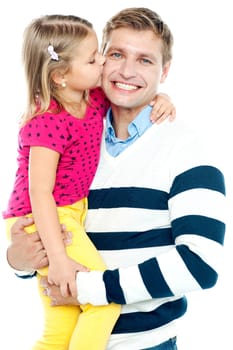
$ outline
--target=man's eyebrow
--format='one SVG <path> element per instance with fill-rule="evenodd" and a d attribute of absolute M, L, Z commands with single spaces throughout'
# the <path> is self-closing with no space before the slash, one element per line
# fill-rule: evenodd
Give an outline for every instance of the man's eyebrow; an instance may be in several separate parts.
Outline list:
<path fill-rule="evenodd" d="M 121 48 L 114 46 L 111 47 L 111 45 L 106 51 L 106 52 L 111 51 L 118 51 L 122 52 L 125 51 Z"/>

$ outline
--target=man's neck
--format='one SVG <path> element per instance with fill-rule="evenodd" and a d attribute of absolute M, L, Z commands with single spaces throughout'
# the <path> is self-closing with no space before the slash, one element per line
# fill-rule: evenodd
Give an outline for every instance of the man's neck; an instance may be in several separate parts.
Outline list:
<path fill-rule="evenodd" d="M 127 121 L 123 119 L 119 119 L 115 117 L 113 117 L 112 124 L 112 126 L 114 129 L 116 137 L 120 139 L 121 140 L 126 140 L 129 136 L 128 130 L 128 126 L 130 122 Z"/>
<path fill-rule="evenodd" d="M 112 125 L 114 129 L 116 137 L 122 140 L 126 140 L 129 136 L 128 129 L 129 124 L 133 121 L 144 107 L 142 107 L 139 109 L 131 109 L 121 108 L 114 106 L 112 106 Z"/>

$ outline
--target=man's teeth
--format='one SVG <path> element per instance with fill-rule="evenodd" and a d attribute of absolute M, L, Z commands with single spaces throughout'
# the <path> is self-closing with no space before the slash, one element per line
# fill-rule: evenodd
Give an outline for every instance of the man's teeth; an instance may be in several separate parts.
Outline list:
<path fill-rule="evenodd" d="M 120 88 L 126 90 L 136 90 L 137 88 L 137 87 L 133 85 L 129 85 L 124 83 L 116 82 L 115 85 Z"/>

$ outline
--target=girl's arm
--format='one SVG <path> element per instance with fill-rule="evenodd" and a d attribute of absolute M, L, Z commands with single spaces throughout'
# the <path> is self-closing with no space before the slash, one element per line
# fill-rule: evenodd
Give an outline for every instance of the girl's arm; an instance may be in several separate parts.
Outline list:
<path fill-rule="evenodd" d="M 67 296 L 70 291 L 73 296 L 77 294 L 75 281 L 76 271 L 76 262 L 67 256 L 62 238 L 60 225 L 55 201 L 53 196 L 53 192 L 56 176 L 56 172 L 59 159 L 59 153 L 45 147 L 32 146 L 30 150 L 29 171 L 29 192 L 34 220 L 38 231 L 48 256 L 49 262 L 49 269 L 48 278 L 49 282 L 60 286 L 61 292 L 63 296 Z"/>
<path fill-rule="evenodd" d="M 151 120 L 153 123 L 155 122 L 159 124 L 160 123 L 166 119 L 169 118 L 170 122 L 174 120 L 176 116 L 176 109 L 170 98 L 167 94 L 163 93 L 160 93 L 156 95 L 154 99 L 150 104 L 153 108 L 151 114 Z"/>
<path fill-rule="evenodd" d="M 171 99 L 167 94 L 163 93 L 158 93 L 151 102 L 150 105 L 154 107 L 153 108 L 151 114 L 151 121 L 153 122 L 160 123 L 166 119 L 169 118 L 170 122 L 174 120 L 176 116 L 176 109 Z M 95 88 L 97 89 L 92 89 L 90 92 L 90 96 L 92 103 L 96 104 L 98 107 L 98 109 L 102 110 L 102 114 L 105 118 L 108 108 L 109 110 L 110 104 L 109 100 L 106 97 L 103 90 L 100 88 Z"/>

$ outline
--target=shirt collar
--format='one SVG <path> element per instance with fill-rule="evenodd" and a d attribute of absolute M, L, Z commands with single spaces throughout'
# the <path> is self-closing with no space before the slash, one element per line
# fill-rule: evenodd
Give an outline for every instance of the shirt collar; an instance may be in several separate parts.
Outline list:
<path fill-rule="evenodd" d="M 136 133 L 139 137 L 140 136 L 145 132 L 148 127 L 152 125 L 152 124 L 149 117 L 152 109 L 153 107 L 148 105 L 144 108 L 128 126 L 128 130 L 130 137 L 134 136 Z M 109 109 L 106 116 L 106 138 L 111 139 L 116 137 L 114 129 L 112 125 L 112 121 L 113 117 L 112 114 L 112 110 L 110 107 Z"/>

